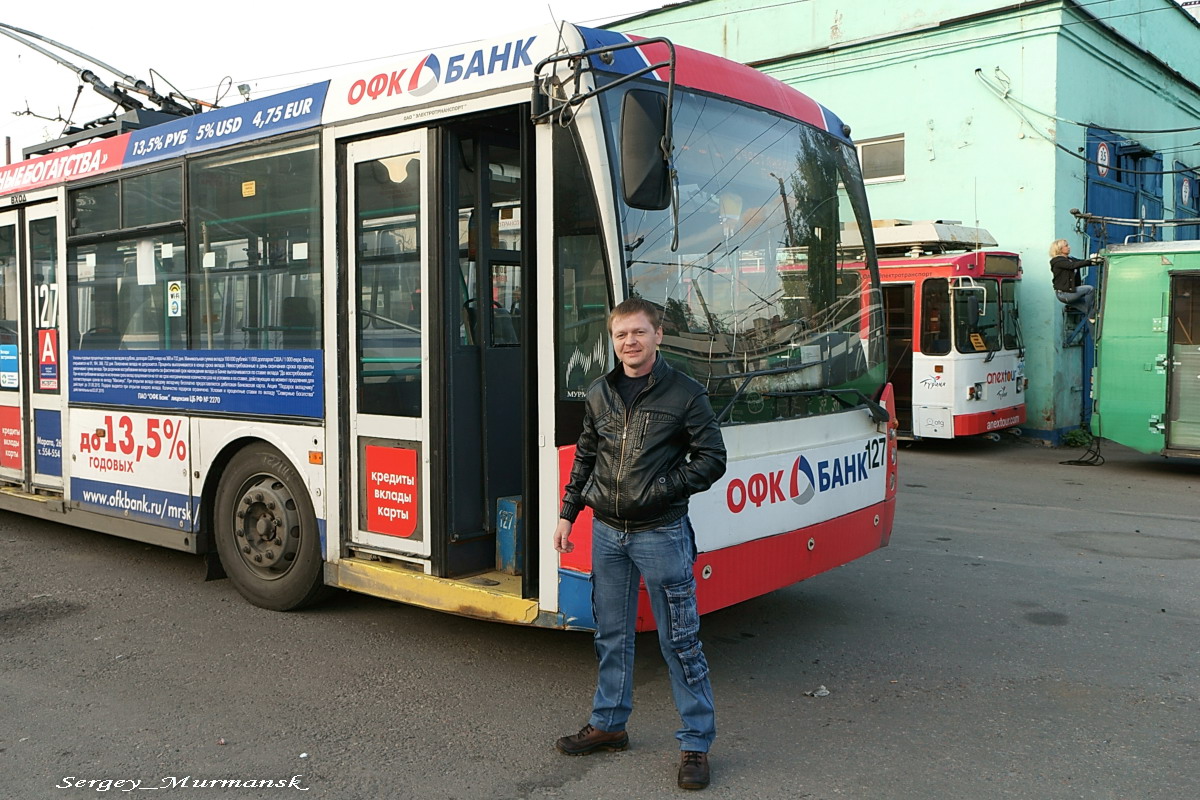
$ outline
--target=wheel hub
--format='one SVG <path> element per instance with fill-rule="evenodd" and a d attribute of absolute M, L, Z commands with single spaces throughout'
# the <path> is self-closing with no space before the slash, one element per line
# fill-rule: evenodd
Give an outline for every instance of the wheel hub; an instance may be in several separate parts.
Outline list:
<path fill-rule="evenodd" d="M 294 563 L 299 550 L 301 527 L 295 501 L 282 482 L 270 475 L 260 475 L 249 480 L 243 487 L 235 513 L 234 527 L 239 554 L 246 565 L 260 576 L 268 579 L 280 577 L 288 571 Z"/>

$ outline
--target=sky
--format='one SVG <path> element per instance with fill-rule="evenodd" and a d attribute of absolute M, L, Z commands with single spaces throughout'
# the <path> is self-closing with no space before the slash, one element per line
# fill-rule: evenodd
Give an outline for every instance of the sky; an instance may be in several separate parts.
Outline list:
<path fill-rule="evenodd" d="M 596 25 L 662 6 L 666 0 L 456 0 L 390 3 L 362 0 L 342 0 L 322 5 L 323 13 L 302 10 L 307 6 L 250 0 L 204 0 L 198 3 L 107 4 L 74 0 L 33 2 L 6 2 L 0 12 L 0 22 L 60 42 L 149 83 L 153 69 L 155 88 L 166 95 L 169 81 L 186 95 L 212 102 L 222 85 L 230 87 L 223 104 L 240 102 L 236 86 L 248 83 L 253 99 L 320 80 L 354 65 L 425 50 L 503 36 L 556 21 Z M 89 87 L 78 95 L 76 73 L 6 36 L 0 36 L 0 143 L 9 138 L 12 160 L 20 160 L 22 148 L 59 136 L 64 123 L 13 113 L 27 110 L 44 117 L 68 117 L 80 124 L 111 113 L 114 106 Z M 119 77 L 40 41 L 36 42 L 82 67 L 91 68 L 109 85 Z M 0 147 L 0 165 L 7 152 Z"/>

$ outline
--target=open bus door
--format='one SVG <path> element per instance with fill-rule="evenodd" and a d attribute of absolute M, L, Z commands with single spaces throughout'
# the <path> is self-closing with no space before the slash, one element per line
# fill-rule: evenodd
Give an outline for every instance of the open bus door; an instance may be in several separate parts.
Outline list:
<path fill-rule="evenodd" d="M 0 215 L 0 330 L 0 480 L 28 491 L 39 489 L 62 492 L 61 443 L 62 343 L 60 329 L 58 202 L 36 204 Z"/>
<path fill-rule="evenodd" d="M 524 546 L 524 521 L 532 518 L 528 491 L 528 413 L 525 400 L 536 349 L 529 347 L 532 314 L 525 313 L 533 285 L 530 272 L 532 188 L 528 154 L 528 108 L 508 110 L 450 126 L 443 131 L 447 195 L 443 199 L 447 248 L 439 291 L 444 307 L 445 382 L 440 386 L 444 393 L 447 478 L 445 536 L 437 559 L 448 577 L 498 570 L 493 578 L 528 597 L 534 594 L 536 548 Z"/>
<path fill-rule="evenodd" d="M 530 597 L 536 555 L 523 544 L 522 517 L 527 518 L 527 410 L 525 402 L 531 352 L 526 347 L 530 322 L 523 308 L 530 299 L 525 245 L 532 240 L 525 228 L 528 210 L 522 115 L 515 110 L 471 122 L 389 135 L 347 145 L 347 237 L 349 256 L 349 431 L 352 544 L 423 564 L 426 574 L 452 578 L 491 572 L 490 583 L 503 591 Z"/>
<path fill-rule="evenodd" d="M 888 352 L 888 381 L 893 387 L 896 406 L 897 423 L 901 434 L 911 435 L 913 431 L 913 375 L 914 317 L 914 285 L 910 283 L 900 284 L 884 284 L 883 290 Z"/>
<path fill-rule="evenodd" d="M 1177 454 L 1200 454 L 1200 274 L 1177 274 L 1170 275 L 1170 291 L 1171 303 L 1169 321 L 1167 370 L 1166 449 Z"/>

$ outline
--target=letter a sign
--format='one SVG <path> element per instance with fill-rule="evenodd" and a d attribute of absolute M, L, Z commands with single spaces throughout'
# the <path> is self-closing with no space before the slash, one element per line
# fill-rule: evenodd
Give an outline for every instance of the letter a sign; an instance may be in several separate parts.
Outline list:
<path fill-rule="evenodd" d="M 58 352 L 57 329 L 38 329 L 39 389 L 43 391 L 58 391 L 59 387 L 58 373 Z"/>

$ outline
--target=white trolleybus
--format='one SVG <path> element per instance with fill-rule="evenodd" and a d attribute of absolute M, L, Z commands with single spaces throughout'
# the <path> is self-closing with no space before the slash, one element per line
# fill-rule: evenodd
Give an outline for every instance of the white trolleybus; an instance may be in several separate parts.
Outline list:
<path fill-rule="evenodd" d="M 668 43 L 566 25 L 397 61 L 273 96 L 52 151 L 0 169 L 0 399 L 2 508 L 207 556 L 252 604 L 282 610 L 302 607 L 331 586 L 480 618 L 561 628 L 591 627 L 589 516 L 579 519 L 575 552 L 560 559 L 550 541 L 582 418 L 584 389 L 614 364 L 605 318 L 614 303 L 635 293 L 663 307 L 665 357 L 707 386 L 729 449 L 728 473 L 694 501 L 700 609 L 708 612 L 791 584 L 887 545 L 894 514 L 895 454 L 876 263 L 839 264 L 839 231 L 871 226 L 849 128 L 815 101 L 752 69 Z"/>
<path fill-rule="evenodd" d="M 954 221 L 927 221 L 875 220 L 874 235 L 883 290 L 889 370 L 888 381 L 894 387 L 899 435 L 915 438 L 954 438 L 981 436 L 996 439 L 1002 430 L 1020 435 L 1020 425 L 1026 421 L 1024 351 L 1019 322 L 1016 287 L 1021 278 L 1020 257 L 1015 253 L 981 248 L 996 246 L 989 232 Z"/>

